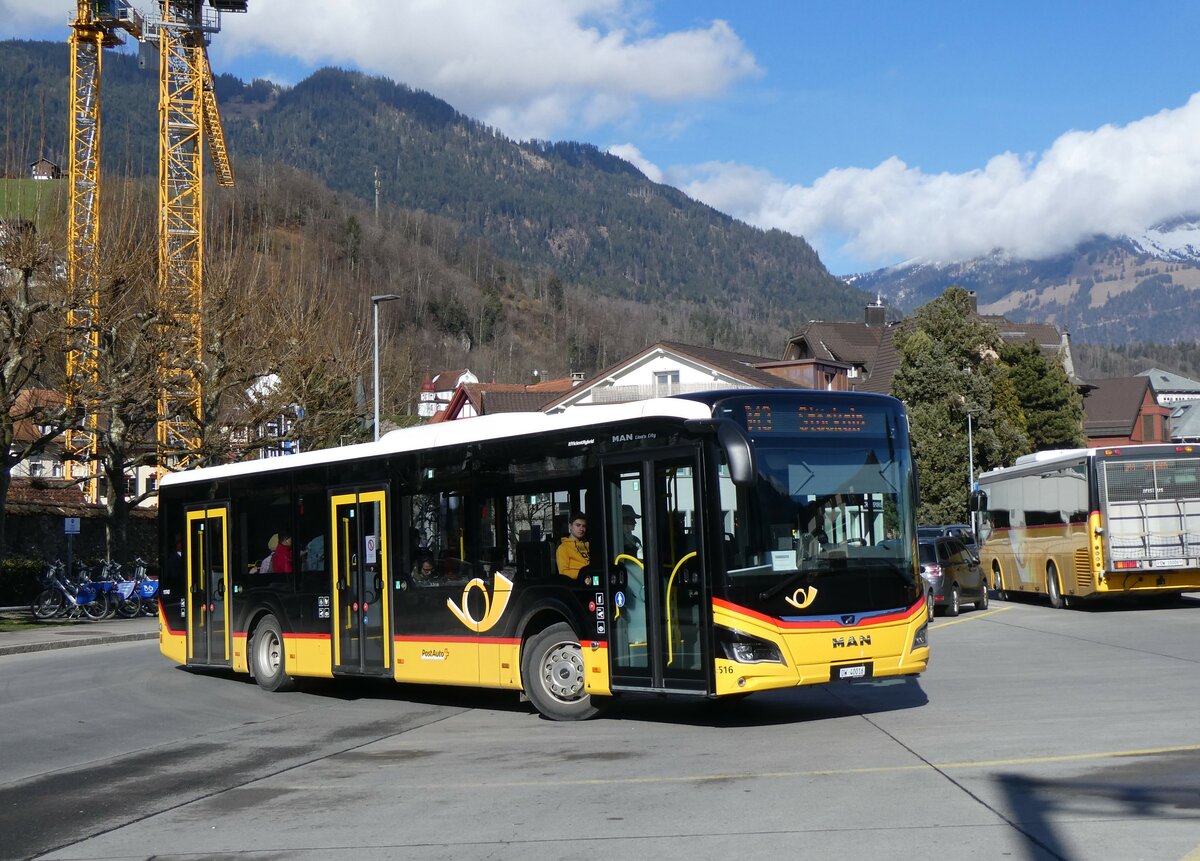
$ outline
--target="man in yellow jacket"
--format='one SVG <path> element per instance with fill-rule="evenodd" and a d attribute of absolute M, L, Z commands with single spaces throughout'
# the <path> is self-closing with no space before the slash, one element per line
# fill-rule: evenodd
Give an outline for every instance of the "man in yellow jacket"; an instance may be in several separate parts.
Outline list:
<path fill-rule="evenodd" d="M 589 543 L 587 539 L 587 519 L 581 512 L 575 512 L 572 517 L 568 527 L 569 535 L 563 538 L 556 552 L 556 560 L 559 573 L 573 580 L 578 579 L 580 570 L 588 565 L 590 560 Z"/>

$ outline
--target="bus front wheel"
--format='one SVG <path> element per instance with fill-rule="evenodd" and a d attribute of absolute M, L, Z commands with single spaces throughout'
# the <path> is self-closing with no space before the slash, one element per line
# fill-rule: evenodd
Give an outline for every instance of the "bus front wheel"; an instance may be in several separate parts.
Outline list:
<path fill-rule="evenodd" d="M 1047 584 L 1048 598 L 1050 606 L 1055 609 L 1061 609 L 1066 605 L 1062 595 L 1057 569 L 1052 561 L 1047 567 Z"/>
<path fill-rule="evenodd" d="M 587 720 L 600 712 L 585 688 L 583 651 L 577 634 L 564 621 L 551 625 L 529 638 L 524 644 L 522 658 L 522 680 L 525 693 L 538 711 L 546 717 L 561 721 Z"/>
<path fill-rule="evenodd" d="M 251 669 L 256 682 L 265 690 L 273 692 L 288 690 L 293 686 L 294 680 L 286 671 L 286 661 L 284 643 L 279 623 L 273 615 L 266 615 L 255 628 L 250 648 Z"/>

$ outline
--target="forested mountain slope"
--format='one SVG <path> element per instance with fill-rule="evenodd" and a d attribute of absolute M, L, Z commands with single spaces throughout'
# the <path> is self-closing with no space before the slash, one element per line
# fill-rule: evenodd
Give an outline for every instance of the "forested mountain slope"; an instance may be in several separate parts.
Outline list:
<path fill-rule="evenodd" d="M 807 319 L 857 319 L 869 296 L 830 276 L 803 238 L 748 226 L 686 197 L 676 189 L 652 183 L 631 165 L 584 143 L 514 142 L 430 95 L 387 80 L 325 68 L 290 89 L 219 75 L 217 85 L 235 171 L 245 171 L 247 162 L 261 161 L 263 171 L 279 163 L 309 173 L 331 189 L 373 202 L 377 174 L 382 204 L 442 216 L 457 225 L 462 241 L 481 240 L 499 257 L 518 263 L 526 272 L 560 279 L 594 294 L 649 305 L 648 313 L 677 317 L 685 304 L 699 315 L 692 329 L 706 343 L 775 354 L 782 344 L 743 341 L 748 331 L 788 331 Z M 65 42 L 0 42 L 0 86 L 6 94 L 7 134 L 1 166 L 12 172 L 43 154 L 64 164 L 68 58 Z M 156 90 L 152 72 L 139 70 L 135 58 L 109 52 L 104 63 L 104 168 L 152 177 L 156 168 Z"/>

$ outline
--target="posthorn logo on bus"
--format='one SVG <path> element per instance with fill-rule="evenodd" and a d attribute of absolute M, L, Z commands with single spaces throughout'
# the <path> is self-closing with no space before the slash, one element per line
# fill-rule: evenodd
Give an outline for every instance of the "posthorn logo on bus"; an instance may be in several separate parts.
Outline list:
<path fill-rule="evenodd" d="M 786 602 L 797 609 L 805 609 L 814 601 L 818 593 L 817 587 L 806 588 L 802 587 L 797 589 L 792 595 L 785 598 Z"/>

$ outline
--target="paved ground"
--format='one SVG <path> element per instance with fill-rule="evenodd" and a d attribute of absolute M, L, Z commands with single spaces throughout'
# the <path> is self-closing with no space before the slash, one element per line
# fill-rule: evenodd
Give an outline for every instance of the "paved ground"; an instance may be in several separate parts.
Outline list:
<path fill-rule="evenodd" d="M 8 631 L 0 631 L 0 656 L 77 646 L 154 639 L 158 638 L 158 620 L 152 617 L 140 617 L 133 619 L 116 618 L 95 622 L 80 620 L 55 620 Z M 31 620 L 28 608 L 0 608 L 0 618 Z"/>

